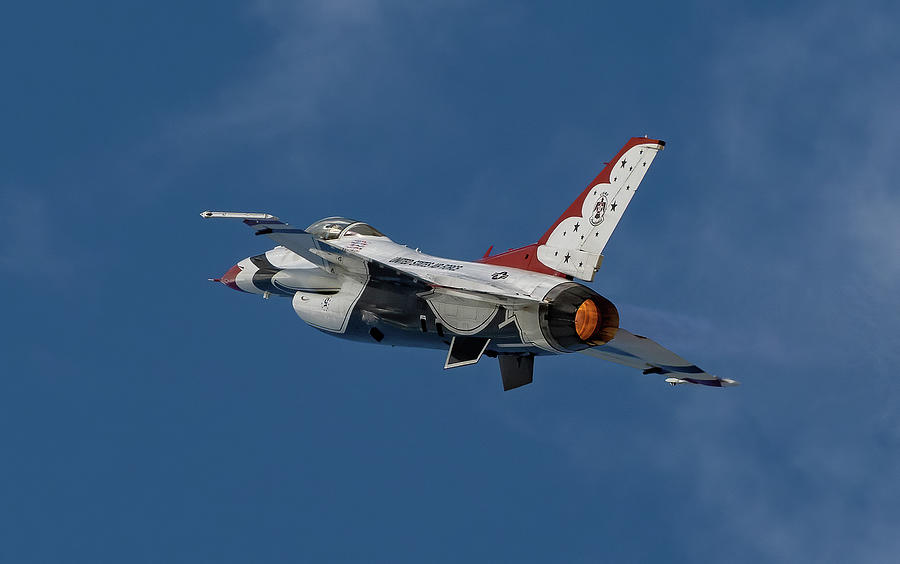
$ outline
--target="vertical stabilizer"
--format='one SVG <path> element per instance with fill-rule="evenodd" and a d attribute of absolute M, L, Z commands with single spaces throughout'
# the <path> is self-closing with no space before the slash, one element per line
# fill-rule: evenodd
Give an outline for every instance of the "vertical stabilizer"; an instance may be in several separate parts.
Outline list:
<path fill-rule="evenodd" d="M 589 185 L 539 241 L 537 249 L 537 258 L 546 267 L 584 280 L 591 281 L 602 260 L 602 252 L 657 153 L 664 148 L 664 141 L 637 137 L 629 140 L 616 156 Z"/>
<path fill-rule="evenodd" d="M 644 137 L 635 137 L 630 139 L 580 195 L 546 232 L 537 243 L 496 255 L 483 257 L 479 262 L 506 266 L 592 281 L 602 261 L 602 252 L 657 153 L 664 148 L 665 142 Z"/>

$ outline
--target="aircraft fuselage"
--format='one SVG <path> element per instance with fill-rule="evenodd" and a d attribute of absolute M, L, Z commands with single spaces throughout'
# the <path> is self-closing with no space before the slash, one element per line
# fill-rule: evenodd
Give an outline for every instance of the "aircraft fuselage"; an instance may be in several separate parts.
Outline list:
<path fill-rule="evenodd" d="M 489 356 L 508 353 L 555 354 L 573 350 L 558 341 L 548 327 L 541 328 L 541 304 L 524 304 L 514 309 L 504 307 L 504 303 L 516 303 L 517 297 L 543 301 L 548 295 L 565 293 L 599 297 L 593 290 L 562 277 L 487 264 L 432 256 L 396 243 L 384 237 L 359 236 L 331 240 L 330 244 L 369 259 L 354 277 L 332 275 L 282 246 L 241 261 L 224 275 L 221 282 L 237 290 L 269 296 L 290 297 L 295 311 L 306 323 L 324 332 L 347 339 L 391 345 L 447 349 L 453 337 L 477 336 L 491 341 L 484 352 Z M 400 284 L 391 280 L 391 272 L 374 272 L 382 262 L 432 284 L 410 289 L 407 279 Z M 441 290 L 441 281 L 457 285 L 461 278 L 472 291 L 503 296 L 492 303 L 456 293 L 450 288 Z M 600 298 L 613 312 L 615 307 L 607 300 Z"/>
<path fill-rule="evenodd" d="M 531 383 L 535 356 L 578 352 L 659 375 L 672 384 L 689 383 L 720 387 L 736 383 L 708 373 L 650 339 L 619 328 L 619 313 L 611 301 L 572 279 L 592 282 L 602 262 L 604 249 L 664 141 L 633 136 L 535 243 L 470 262 L 432 256 L 395 243 L 370 225 L 342 217 L 328 217 L 300 230 L 266 212 L 202 211 L 201 217 L 238 219 L 279 246 L 263 254 L 243 259 L 218 280 L 237 290 L 259 294 L 291 297 L 293 309 L 306 323 L 326 333 L 348 339 L 447 350 L 445 369 L 477 363 L 482 356 L 498 357 L 504 391 Z"/>

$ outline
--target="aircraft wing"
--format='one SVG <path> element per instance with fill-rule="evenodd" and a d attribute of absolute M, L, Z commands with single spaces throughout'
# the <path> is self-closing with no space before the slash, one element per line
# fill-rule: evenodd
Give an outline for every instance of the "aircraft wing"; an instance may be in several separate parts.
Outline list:
<path fill-rule="evenodd" d="M 604 345 L 592 347 L 578 352 L 641 370 L 646 374 L 661 374 L 667 376 L 666 381 L 672 384 L 691 383 L 718 387 L 738 385 L 735 380 L 722 379 L 706 372 L 650 339 L 619 328 L 614 339 Z"/>
<path fill-rule="evenodd" d="M 508 290 L 482 281 L 466 280 L 466 286 L 454 284 L 456 280 L 446 277 L 429 280 L 399 269 L 390 264 L 337 247 L 317 238 L 302 229 L 294 228 L 272 215 L 263 213 L 205 211 L 200 214 L 205 218 L 223 218 L 242 219 L 244 223 L 254 229 L 257 235 L 264 235 L 319 267 L 334 274 L 336 269 L 353 274 L 372 276 L 380 280 L 406 285 L 421 290 L 429 288 L 436 293 L 449 294 L 477 301 L 502 305 L 512 308 L 540 300 L 514 293 Z"/>

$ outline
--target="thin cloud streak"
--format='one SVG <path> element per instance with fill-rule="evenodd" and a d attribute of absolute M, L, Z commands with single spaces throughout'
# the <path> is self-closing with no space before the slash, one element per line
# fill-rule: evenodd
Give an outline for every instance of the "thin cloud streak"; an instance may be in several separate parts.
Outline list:
<path fill-rule="evenodd" d="M 311 127 L 333 124 L 335 117 L 348 121 L 367 118 L 373 109 L 370 102 L 375 90 L 387 82 L 407 83 L 411 77 L 405 54 L 398 44 L 391 22 L 399 16 L 413 20 L 450 9 L 431 2 L 411 6 L 371 0 L 341 0 L 334 2 L 288 2 L 276 0 L 263 0 L 255 3 L 251 13 L 274 31 L 272 47 L 259 61 L 257 67 L 222 91 L 217 101 L 175 126 L 173 135 L 194 144 L 198 138 L 220 149 L 226 139 L 241 139 L 243 143 L 296 142 Z"/>
<path fill-rule="evenodd" d="M 34 191 L 28 191 L 17 188 L 8 187 L 0 190 L 0 206 L 6 218 L 6 234 L 0 244 L 0 270 L 10 275 L 32 278 L 36 273 L 52 284 L 65 278 L 73 269 L 73 263 L 63 249 L 65 239 L 58 232 L 58 226 L 52 225 L 49 202 Z"/>
<path fill-rule="evenodd" d="M 713 107 L 705 131 L 697 132 L 699 162 L 711 163 L 703 172 L 726 188 L 709 196 L 695 214 L 700 252 L 678 254 L 684 270 L 702 276 L 711 264 L 733 276 L 740 291 L 754 285 L 750 297 L 721 294 L 723 306 L 745 313 L 743 325 L 729 325 L 715 312 L 690 313 L 624 304 L 629 329 L 647 335 L 716 373 L 745 381 L 738 400 L 678 390 L 678 403 L 659 406 L 670 429 L 632 428 L 626 438 L 612 438 L 594 414 L 543 411 L 537 418 L 508 407 L 493 414 L 505 427 L 534 441 L 555 445 L 589 481 L 622 465 L 647 468 L 652 475 L 683 476 L 682 483 L 718 521 L 707 526 L 731 540 L 718 557 L 735 561 L 880 560 L 900 547 L 878 535 L 900 527 L 898 516 L 887 508 L 900 504 L 900 490 L 880 481 L 878 471 L 900 472 L 900 460 L 891 448 L 898 445 L 897 388 L 886 376 L 900 354 L 884 338 L 898 323 L 882 316 L 899 305 L 890 287 L 897 274 L 897 199 L 889 184 L 897 171 L 890 157 L 898 149 L 896 109 L 886 91 L 868 89 L 872 79 L 834 83 L 835 74 L 860 60 L 878 56 L 885 43 L 896 45 L 880 17 L 856 13 L 848 22 L 837 4 L 829 4 L 809 18 L 768 17 L 730 31 L 709 59 L 709 86 L 721 104 Z M 335 97 L 343 99 L 339 111 L 365 117 L 368 84 L 385 71 L 401 78 L 408 72 L 392 43 L 384 4 L 371 2 L 309 3 L 260 2 L 257 14 L 278 32 L 273 47 L 255 72 L 226 90 L 211 107 L 177 126 L 175 135 L 190 151 L 223 150 L 228 138 L 248 143 L 297 142 L 305 129 L 329 122 Z M 869 383 L 883 387 L 877 398 L 831 362 L 836 339 L 847 352 L 857 350 Z M 474 176 L 473 185 L 490 187 L 503 175 L 489 169 Z M 711 548 L 687 536 L 683 543 L 700 558 Z M 787 134 L 792 138 L 793 153 L 776 153 Z M 469 198 L 462 205 L 474 210 L 480 201 Z M 828 330 L 828 321 L 840 323 L 843 330 Z M 612 450 L 620 454 L 614 460 L 603 454 Z M 854 366 L 846 352 L 838 359 Z"/>
<path fill-rule="evenodd" d="M 891 186 L 900 171 L 893 157 L 900 149 L 900 122 L 895 97 L 898 69 L 898 42 L 882 12 L 862 9 L 849 14 L 836 2 L 799 17 L 780 13 L 729 29 L 710 54 L 708 86 L 720 103 L 713 108 L 693 161 L 708 163 L 703 180 L 720 184 L 696 213 L 702 252 L 678 254 L 682 271 L 701 272 L 710 263 L 733 276 L 733 295 L 720 294 L 723 306 L 738 312 L 764 311 L 741 327 L 724 325 L 725 315 L 678 312 L 621 304 L 634 331 L 643 332 L 686 356 L 693 350 L 756 375 L 726 398 L 680 394 L 670 408 L 672 438 L 640 435 L 628 461 L 652 468 L 651 474 L 678 476 L 716 522 L 693 524 L 724 541 L 711 546 L 706 535 L 684 536 L 696 560 L 714 557 L 737 562 L 814 560 L 823 562 L 892 561 L 900 549 L 894 530 L 900 529 L 900 487 L 885 477 L 900 474 L 900 394 L 892 373 L 900 359 L 896 341 L 900 303 L 896 290 L 900 264 L 897 191 Z M 595 416 L 571 413 L 549 415 L 539 422 L 506 411 L 495 416 L 508 427 L 541 442 L 551 442 L 590 472 L 608 469 L 601 462 L 582 457 L 597 441 Z M 792 152 L 779 153 L 788 135 Z M 842 81 L 849 67 L 862 73 Z"/>
<path fill-rule="evenodd" d="M 900 489 L 878 477 L 900 473 L 900 456 L 896 455 L 898 419 L 886 414 L 896 411 L 897 385 L 882 377 L 845 375 L 827 363 L 837 340 L 848 365 L 876 371 L 885 356 L 898 360 L 886 334 L 896 334 L 898 299 L 887 280 L 897 280 L 897 222 L 883 222 L 900 211 L 885 182 L 899 171 L 889 156 L 900 150 L 893 85 L 880 81 L 886 67 L 872 64 L 872 57 L 896 68 L 897 39 L 888 31 L 883 14 L 856 9 L 850 16 L 835 2 L 806 17 L 775 17 L 732 31 L 714 60 L 711 84 L 722 104 L 711 117 L 711 128 L 729 168 L 746 190 L 729 194 L 746 200 L 748 210 L 783 208 L 778 217 L 791 217 L 774 235 L 784 237 L 784 249 L 799 239 L 802 245 L 787 254 L 720 236 L 732 231 L 710 212 L 709 245 L 720 253 L 783 273 L 775 278 L 789 283 L 770 288 L 776 303 L 785 304 L 795 321 L 834 323 L 830 341 L 814 339 L 821 326 L 790 347 L 812 347 L 815 363 L 805 369 L 816 376 L 815 395 L 828 398 L 815 404 L 799 401 L 792 407 L 805 425 L 785 430 L 766 422 L 757 431 L 786 457 L 775 461 L 728 439 L 746 424 L 750 411 L 721 411 L 709 436 L 699 436 L 687 451 L 672 451 L 661 457 L 696 469 L 698 495 L 721 513 L 726 527 L 740 533 L 743 546 L 753 549 L 769 561 L 889 561 L 900 546 L 881 535 L 900 526 Z M 866 59 L 869 76 L 840 81 L 833 79 Z M 776 139 L 787 135 L 797 139 L 794 154 L 775 154 Z M 683 407 L 678 416 L 684 426 L 702 425 L 695 408 Z M 794 484 L 809 492 L 798 505 L 786 506 L 782 499 L 798 499 Z M 883 386 L 882 393 L 854 393 L 853 386 Z M 790 387 L 768 389 L 767 394 L 798 390 Z M 843 125 L 854 124 L 854 134 L 846 135 Z M 764 222 L 757 225 L 762 232 L 775 226 Z M 818 287 L 810 293 L 804 286 L 804 281 Z"/>

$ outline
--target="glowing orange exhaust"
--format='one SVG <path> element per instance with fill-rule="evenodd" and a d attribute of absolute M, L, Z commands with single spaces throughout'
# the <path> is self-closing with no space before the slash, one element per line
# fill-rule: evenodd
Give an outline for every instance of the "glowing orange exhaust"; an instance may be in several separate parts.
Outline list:
<path fill-rule="evenodd" d="M 598 326 L 599 320 L 599 311 L 594 301 L 590 299 L 586 299 L 579 307 L 576 313 L 575 320 L 575 328 L 578 335 L 583 341 L 587 341 L 592 337 Z"/>

